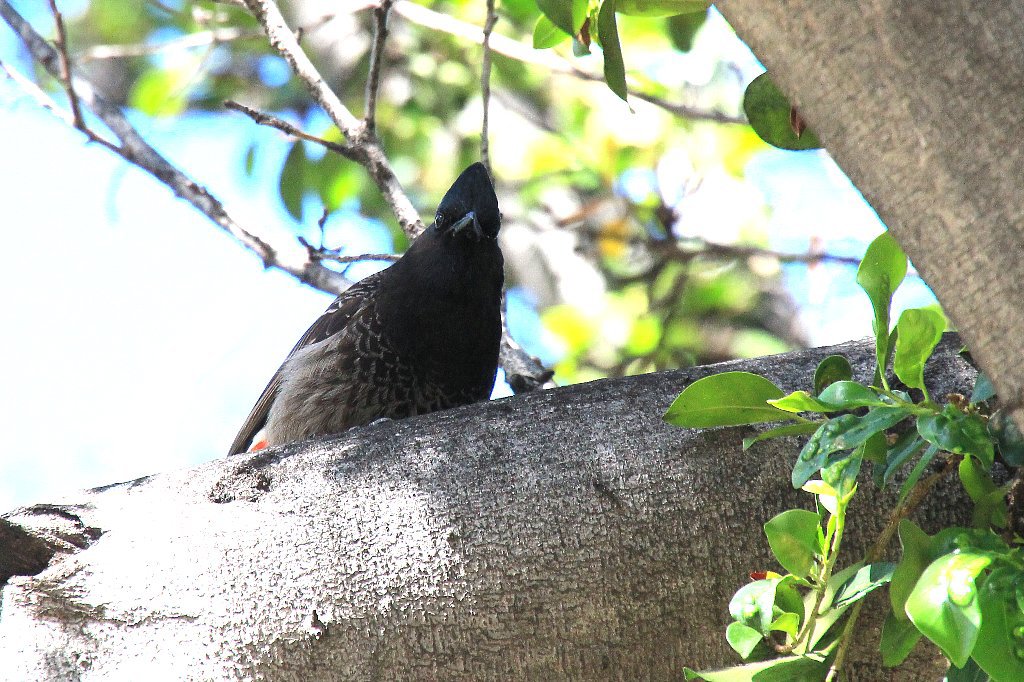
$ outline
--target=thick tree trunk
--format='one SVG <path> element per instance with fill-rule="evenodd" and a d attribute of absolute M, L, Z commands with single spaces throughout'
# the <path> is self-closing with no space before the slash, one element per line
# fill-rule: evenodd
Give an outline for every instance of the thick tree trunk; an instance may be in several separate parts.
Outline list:
<path fill-rule="evenodd" d="M 810 495 L 790 489 L 788 473 L 800 445 L 794 440 L 770 441 L 742 454 L 739 442 L 751 429 L 692 431 L 667 426 L 660 417 L 677 392 L 698 377 L 731 368 L 764 373 L 785 388 L 807 388 L 818 360 L 834 352 L 847 353 L 862 379 L 870 376 L 871 348 L 857 343 L 750 361 L 566 387 L 351 431 L 339 437 L 216 462 L 77 494 L 56 504 L 19 509 L 0 518 L 0 578 L 7 578 L 0 614 L 0 678 L 21 680 L 116 679 L 293 679 L 297 680 L 680 679 L 682 666 L 701 668 L 739 662 L 724 640 L 728 599 L 753 570 L 774 569 L 762 530 L 764 521 L 785 508 L 810 505 Z M 845 554 L 851 562 L 875 539 L 893 499 L 865 480 L 855 503 Z M 934 395 L 970 390 L 974 370 L 957 355 L 957 340 L 947 338 L 929 367 Z M 951 481 L 932 496 L 917 518 L 927 530 L 968 519 L 969 504 Z M 865 645 L 850 669 L 854 679 L 885 679 L 872 646 Z M 936 679 L 935 652 L 922 647 L 914 664 L 899 679 Z"/>
<path fill-rule="evenodd" d="M 838 162 L 890 228 L 950 314 L 981 367 L 989 374 L 1005 402 L 1018 408 L 1016 422 L 1024 429 L 1024 174 L 1024 113 L 1024 5 L 1018 0 L 881 0 L 853 3 L 842 0 L 722 0 L 716 4 L 765 65 Z"/>

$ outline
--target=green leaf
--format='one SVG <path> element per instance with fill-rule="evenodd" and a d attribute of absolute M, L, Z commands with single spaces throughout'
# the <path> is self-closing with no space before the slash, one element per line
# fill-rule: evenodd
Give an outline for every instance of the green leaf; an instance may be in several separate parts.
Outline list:
<path fill-rule="evenodd" d="M 567 33 L 555 25 L 547 16 L 542 14 L 538 17 L 533 34 L 533 45 L 534 49 L 544 49 L 553 47 L 562 42 L 570 37 Z"/>
<path fill-rule="evenodd" d="M 771 625 L 771 630 L 776 631 L 783 632 L 794 638 L 797 636 L 800 625 L 800 617 L 798 613 L 790 612 L 783 612 Z"/>
<path fill-rule="evenodd" d="M 743 659 L 747 659 L 759 644 L 763 641 L 764 637 L 760 632 L 740 622 L 734 621 L 727 626 L 726 637 L 730 645 Z"/>
<path fill-rule="evenodd" d="M 905 603 L 922 573 L 934 557 L 930 553 L 931 537 L 908 519 L 902 519 L 897 529 L 902 549 L 902 558 L 894 570 L 889 591 L 890 600 L 894 617 L 905 621 Z"/>
<path fill-rule="evenodd" d="M 898 501 L 902 503 L 921 477 L 939 450 L 936 445 L 930 445 L 915 465 L 908 477 L 900 487 Z"/>
<path fill-rule="evenodd" d="M 616 5 L 616 0 L 603 0 L 598 14 L 598 32 L 604 57 L 604 73 L 606 82 L 609 88 L 624 101 L 627 99 L 627 87 L 625 77 L 625 70 L 615 17 Z"/>
<path fill-rule="evenodd" d="M 699 672 L 684 667 L 684 676 L 686 680 L 703 680 L 707 682 L 820 682 L 828 671 L 828 665 L 824 657 L 812 655 L 803 655 L 766 660 L 717 670 Z"/>
<path fill-rule="evenodd" d="M 667 22 L 668 35 L 674 47 L 682 52 L 688 52 L 692 49 L 695 38 L 700 28 L 705 24 L 708 12 L 706 10 L 699 12 L 691 12 L 670 17 Z"/>
<path fill-rule="evenodd" d="M 129 96 L 129 102 L 132 107 L 148 115 L 156 117 L 177 115 L 183 112 L 188 104 L 188 96 L 190 76 L 179 69 L 160 69 L 152 68 L 147 70 L 135 81 Z"/>
<path fill-rule="evenodd" d="M 832 608 L 839 608 L 851 605 L 882 585 L 888 584 L 892 577 L 896 564 L 888 562 L 880 562 L 861 567 L 856 573 L 837 590 L 833 601 Z"/>
<path fill-rule="evenodd" d="M 987 425 L 987 430 L 994 440 L 1004 460 L 1011 466 L 1017 467 L 1024 466 L 1024 437 L 1014 421 L 1003 409 L 998 409 L 990 418 Z"/>
<path fill-rule="evenodd" d="M 847 358 L 841 355 L 830 355 L 820 362 L 816 369 L 813 382 L 814 384 L 814 394 L 818 396 L 829 386 L 836 382 L 843 381 L 850 381 L 852 378 L 852 368 Z"/>
<path fill-rule="evenodd" d="M 982 372 L 978 372 L 973 390 L 970 398 L 970 402 L 976 404 L 990 399 L 996 395 L 995 389 L 989 378 Z"/>
<path fill-rule="evenodd" d="M 765 401 L 781 397 L 784 393 L 770 381 L 758 375 L 745 372 L 725 372 L 700 379 L 689 386 L 677 397 L 664 415 L 665 421 L 676 426 L 688 428 L 700 428 L 741 425 L 788 420 L 794 419 L 791 414 L 768 405 Z"/>
<path fill-rule="evenodd" d="M 990 678 L 978 665 L 973 659 L 969 659 L 963 668 L 959 668 L 951 664 L 947 670 L 945 678 L 945 682 L 988 682 Z"/>
<path fill-rule="evenodd" d="M 664 17 L 701 12 L 706 12 L 710 2 L 703 0 L 617 0 L 617 11 L 625 15 L 649 17 Z"/>
<path fill-rule="evenodd" d="M 880 646 L 884 667 L 895 667 L 904 662 L 920 640 L 922 636 L 914 624 L 905 617 L 898 617 L 895 612 L 890 611 L 882 627 Z M 902 609 L 898 614 L 903 615 Z"/>
<path fill-rule="evenodd" d="M 748 449 L 755 443 L 774 438 L 780 437 L 806 435 L 815 432 L 820 425 L 818 422 L 802 422 L 800 423 L 787 425 L 766 430 L 754 437 L 744 438 L 742 442 L 744 451 Z"/>
<path fill-rule="evenodd" d="M 886 231 L 875 238 L 869 246 L 858 269 L 857 281 L 870 299 L 874 313 L 873 328 L 876 338 L 876 362 L 880 373 L 884 375 L 889 352 L 889 333 L 891 300 L 894 293 L 905 277 L 907 268 L 907 259 L 894 238 Z"/>
<path fill-rule="evenodd" d="M 981 614 L 976 579 L 992 560 L 989 556 L 971 553 L 954 553 L 942 556 L 927 567 L 908 598 L 905 607 L 906 614 L 920 631 L 942 649 L 943 653 L 958 667 L 963 667 L 975 646 L 981 622 Z"/>
<path fill-rule="evenodd" d="M 919 453 L 926 443 L 914 430 L 909 430 L 900 436 L 894 445 L 888 449 L 884 466 L 878 467 L 875 471 L 875 483 L 880 489 L 888 484 L 892 478 L 904 465 L 908 460 Z"/>
<path fill-rule="evenodd" d="M 972 516 L 972 526 L 976 528 L 985 529 L 990 526 L 1001 527 L 1005 525 L 1007 512 L 1004 500 L 1007 490 L 1001 489 L 992 481 L 987 470 L 973 457 L 966 457 L 960 461 L 958 469 L 959 476 L 964 488 L 975 505 Z"/>
<path fill-rule="evenodd" d="M 573 36 L 578 34 L 586 18 L 588 5 L 587 0 L 537 0 L 537 6 L 550 22 L 568 35 Z"/>
<path fill-rule="evenodd" d="M 1021 655 L 1022 637 L 1017 636 L 1024 621 L 1024 615 L 1016 605 L 1013 596 L 1009 594 L 989 576 L 980 589 L 980 598 L 981 626 L 972 656 L 981 668 L 996 682 L 1024 680 L 1024 659 Z"/>
<path fill-rule="evenodd" d="M 255 143 L 250 143 L 247 147 L 244 157 L 244 171 L 245 175 L 250 176 L 252 175 L 255 163 L 256 147 Z"/>
<path fill-rule="evenodd" d="M 863 450 L 866 444 L 865 442 L 852 452 L 845 452 L 836 457 L 832 457 L 821 470 L 822 480 L 833 489 L 835 497 L 844 504 L 849 501 L 856 489 L 856 482 L 863 460 Z M 880 434 L 874 434 L 869 441 L 877 437 L 885 438 Z"/>
<path fill-rule="evenodd" d="M 829 455 L 835 452 L 854 448 L 863 443 L 874 434 L 893 426 L 909 414 L 904 408 L 886 406 L 873 409 L 863 416 L 847 414 L 831 419 L 820 427 L 811 437 L 800 453 L 792 474 L 792 483 L 795 488 L 800 488 L 811 476 L 825 465 Z"/>
<path fill-rule="evenodd" d="M 286 158 L 279 180 L 279 192 L 289 214 L 296 220 L 301 222 L 303 218 L 303 199 L 305 192 L 305 173 L 307 161 L 302 141 L 294 143 Z"/>
<path fill-rule="evenodd" d="M 985 423 L 977 415 L 960 412 L 952 405 L 947 405 L 941 413 L 921 415 L 917 420 L 917 430 L 924 439 L 944 450 L 958 454 L 975 456 L 986 468 L 991 466 L 994 460 L 994 451 L 993 444 L 988 435 Z"/>
<path fill-rule="evenodd" d="M 886 405 L 877 393 L 870 388 L 854 381 L 838 381 L 825 388 L 817 397 L 823 402 L 839 409 L 849 409 L 866 406 L 881 406 Z"/>
<path fill-rule="evenodd" d="M 754 581 L 744 586 L 737 591 L 729 603 L 729 611 L 732 618 L 736 621 L 747 625 L 753 628 L 763 635 L 767 635 L 770 631 L 770 626 L 774 619 L 774 607 L 776 591 L 781 578 L 771 578 Z"/>
<path fill-rule="evenodd" d="M 820 519 L 817 514 L 806 510 L 793 509 L 780 513 L 765 524 L 764 530 L 773 553 L 781 566 L 790 573 L 799 577 L 806 577 L 813 566 L 815 558 L 823 553 L 820 543 Z"/>
<path fill-rule="evenodd" d="M 945 316 L 937 310 L 929 308 L 907 309 L 901 315 L 897 325 L 899 331 L 895 349 L 894 372 L 907 386 L 925 391 L 927 396 L 923 375 L 925 363 L 940 340 L 947 324 Z"/>
<path fill-rule="evenodd" d="M 786 97 L 771 80 L 768 74 L 764 73 L 757 77 L 747 86 L 744 96 L 743 105 L 744 111 L 751 126 L 760 138 L 769 144 L 786 150 L 802 150 L 821 148 L 821 143 L 813 131 L 806 129 L 798 136 L 794 128 L 792 118 L 794 109 Z"/>
<path fill-rule="evenodd" d="M 805 391 L 797 391 L 778 399 L 774 399 L 766 401 L 769 404 L 778 408 L 792 413 L 807 412 L 813 412 L 826 413 L 836 411 L 839 409 L 812 396 Z"/>

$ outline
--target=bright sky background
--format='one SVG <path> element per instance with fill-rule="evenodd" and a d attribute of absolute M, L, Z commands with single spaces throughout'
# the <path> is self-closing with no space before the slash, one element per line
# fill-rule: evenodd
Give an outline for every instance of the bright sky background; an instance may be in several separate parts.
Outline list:
<path fill-rule="evenodd" d="M 0 513 L 22 504 L 49 501 L 66 492 L 186 466 L 223 456 L 239 425 L 289 348 L 331 299 L 278 272 L 264 270 L 257 259 L 155 180 L 97 147 L 25 98 L 15 86 L 0 76 L 0 157 L 5 160 L 0 192 L 4 215 L 0 280 L 5 312 L 0 355 L 7 368 L 0 401 L 0 428 L 5 440 L 0 456 Z M 243 223 L 275 225 L 286 235 L 295 228 L 277 196 L 276 182 L 288 141 L 239 117 L 192 116 L 166 120 L 136 119 L 145 138 L 180 168 L 213 191 Z M 772 248 L 805 252 L 811 235 L 827 240 L 829 251 L 858 256 L 883 225 L 824 152 L 775 152 L 758 155 L 747 170 L 772 206 Z M 870 330 L 870 306 L 853 283 L 854 269 L 847 267 L 789 268 L 786 273 L 813 345 L 865 336 Z M 328 229 L 333 241 L 356 253 L 390 250 L 390 239 L 355 215 L 333 215 Z M 536 319 L 521 305 L 514 307 L 516 337 L 535 353 L 547 354 L 538 344 Z M 30 74 L 6 25 L 0 25 L 0 60 Z M 924 284 L 913 280 L 898 294 L 897 309 L 932 301 Z M 242 163 L 245 148 L 257 137 L 262 145 L 252 177 L 245 176 Z M 14 4 L 35 16 L 46 5 L 35 0 Z"/>

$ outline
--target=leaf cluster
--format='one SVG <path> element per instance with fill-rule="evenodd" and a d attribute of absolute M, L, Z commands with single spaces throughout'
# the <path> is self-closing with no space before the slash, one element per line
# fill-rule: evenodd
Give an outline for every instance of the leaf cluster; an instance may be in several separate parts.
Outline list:
<path fill-rule="evenodd" d="M 941 405 L 929 395 L 923 371 L 946 326 L 946 318 L 936 308 L 908 309 L 891 325 L 891 300 L 907 272 L 907 258 L 887 232 L 870 243 L 856 279 L 873 304 L 876 366 L 872 382 L 855 381 L 848 360 L 834 355 L 819 363 L 812 390 L 787 393 L 755 373 L 729 372 L 707 377 L 688 386 L 670 406 L 664 418 L 674 425 L 691 428 L 785 422 L 744 441 L 744 450 L 765 439 L 810 434 L 792 467 L 791 484 L 813 495 L 813 510 L 788 509 L 764 524 L 768 545 L 785 574 L 767 573 L 740 589 L 731 602 L 727 640 L 747 664 L 725 670 L 687 674 L 704 680 L 831 679 L 838 674 L 861 600 L 871 592 L 888 584 L 890 608 L 881 637 L 881 658 L 886 666 L 900 665 L 923 637 L 935 643 L 951 661 L 949 679 L 1024 680 L 1024 557 L 1021 538 L 1007 530 L 1006 486 L 996 485 L 991 471 L 997 452 L 1011 466 L 1020 466 L 1023 441 L 1015 429 L 1006 429 L 1009 420 L 990 418 L 987 402 L 994 394 L 983 374 L 970 401 L 957 396 Z M 848 509 L 860 485 L 858 475 L 866 462 L 871 467 L 873 483 L 881 489 L 900 481 L 897 506 L 887 528 L 868 555 L 837 571 Z M 930 537 L 905 517 L 943 475 L 955 470 L 975 507 L 971 527 L 949 527 Z M 890 536 L 897 530 L 903 551 L 899 563 L 879 561 Z M 899 424 L 910 424 L 899 436 L 888 432 Z M 889 367 L 903 387 L 890 386 Z"/>

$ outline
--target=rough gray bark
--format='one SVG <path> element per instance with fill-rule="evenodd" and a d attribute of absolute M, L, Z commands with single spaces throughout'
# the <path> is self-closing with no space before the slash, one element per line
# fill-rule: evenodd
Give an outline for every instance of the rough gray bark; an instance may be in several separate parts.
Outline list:
<path fill-rule="evenodd" d="M 369 679 L 679 679 L 683 665 L 699 668 L 738 662 L 724 640 L 728 600 L 752 570 L 774 568 L 760 526 L 783 508 L 810 505 L 810 495 L 790 489 L 788 473 L 799 446 L 796 440 L 771 441 L 742 454 L 739 442 L 751 429 L 692 431 L 667 426 L 660 416 L 679 390 L 699 377 L 731 368 L 764 373 L 786 389 L 806 388 L 820 359 L 837 351 L 848 355 L 862 378 L 870 377 L 871 347 L 862 342 L 769 358 L 572 386 L 354 430 L 336 438 L 225 460 L 87 491 L 55 504 L 19 509 L 0 518 L 0 579 L 8 576 L 0 612 L 0 679 L 145 679 L 155 670 L 168 679 L 364 680 Z M 850 562 L 876 537 L 892 499 L 865 481 L 855 505 L 847 542 Z M 945 340 L 928 370 L 934 396 L 970 389 L 974 370 L 957 355 L 957 340 Z M 969 505 L 951 481 L 932 496 L 917 518 L 927 530 L 967 520 Z M 886 679 L 867 645 L 849 668 L 855 679 Z M 925 650 L 898 679 L 935 679 L 934 651 Z"/>
<path fill-rule="evenodd" d="M 716 4 L 770 71 L 773 79 L 786 91 L 832 155 L 882 217 L 956 323 L 973 354 L 1008 404 L 1024 405 L 1024 204 L 1021 182 L 1024 177 L 1024 119 L 1020 104 L 1024 90 L 1024 7 L 1020 0 L 881 0 L 853 3 L 840 0 L 723 0 Z M 1016 411 L 1017 423 L 1024 429 L 1024 407 Z"/>

